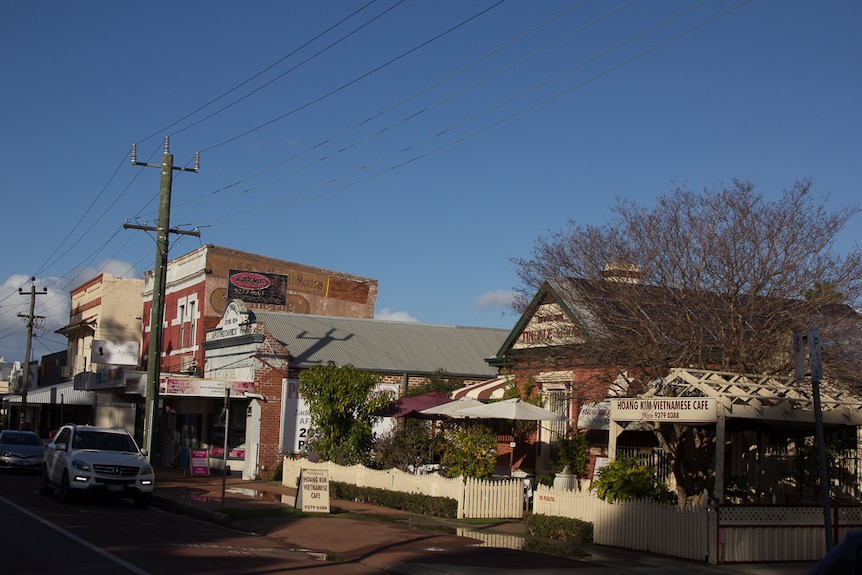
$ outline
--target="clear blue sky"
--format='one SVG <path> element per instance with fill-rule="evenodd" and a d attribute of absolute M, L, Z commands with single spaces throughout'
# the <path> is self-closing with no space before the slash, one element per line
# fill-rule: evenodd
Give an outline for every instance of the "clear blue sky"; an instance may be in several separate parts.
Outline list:
<path fill-rule="evenodd" d="M 155 222 L 160 171 L 130 166 L 129 149 L 137 142 L 138 159 L 159 163 L 163 137 L 169 135 L 176 165 L 190 165 L 195 151 L 201 151 L 201 173 L 175 175 L 171 224 L 202 230 L 201 238 L 172 236 L 171 258 L 208 243 L 379 279 L 378 317 L 433 323 L 511 328 L 517 319 L 505 307 L 517 279 L 510 258 L 528 256 L 537 237 L 564 228 L 569 217 L 583 224 L 602 223 L 617 196 L 648 202 L 680 181 L 699 191 L 743 178 L 769 198 L 807 177 L 835 209 L 859 202 L 862 173 L 862 2 L 855 0 L 562 1 L 486 0 L 179 2 L 58 1 L 6 0 L 0 4 L 0 161 L 4 210 L 0 286 L 0 353 L 8 361 L 24 359 L 26 298 L 30 275 L 50 291 L 37 299 L 36 313 L 46 317 L 37 330 L 33 358 L 65 348 L 65 339 L 52 332 L 68 321 L 68 290 L 101 271 L 139 277 L 153 266 L 154 242 L 145 232 L 121 229 L 124 221 Z M 840 240 L 845 247 L 860 241 L 858 216 Z"/>

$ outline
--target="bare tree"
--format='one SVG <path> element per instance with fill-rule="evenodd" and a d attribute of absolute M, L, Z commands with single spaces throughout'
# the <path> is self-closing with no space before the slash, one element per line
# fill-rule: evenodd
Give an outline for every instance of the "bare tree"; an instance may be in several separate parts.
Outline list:
<path fill-rule="evenodd" d="M 856 205 L 828 211 L 825 200 L 814 199 L 810 180 L 799 181 L 774 201 L 768 201 L 747 182 L 734 180 L 732 186 L 695 193 L 679 186 L 647 206 L 619 199 L 605 225 L 580 225 L 570 220 L 568 228 L 536 241 L 531 258 L 513 260 L 522 283 L 520 306 L 547 279 L 565 280 L 575 299 L 588 298 L 599 320 L 574 352 L 587 363 L 616 365 L 625 370 L 640 367 L 659 372 L 674 366 L 710 367 L 747 373 L 787 373 L 791 370 L 790 333 L 821 326 L 825 342 L 824 357 L 829 377 L 859 378 L 860 322 L 857 312 L 862 294 L 862 254 L 857 244 L 842 254 L 835 248 L 838 235 L 860 210 Z"/>

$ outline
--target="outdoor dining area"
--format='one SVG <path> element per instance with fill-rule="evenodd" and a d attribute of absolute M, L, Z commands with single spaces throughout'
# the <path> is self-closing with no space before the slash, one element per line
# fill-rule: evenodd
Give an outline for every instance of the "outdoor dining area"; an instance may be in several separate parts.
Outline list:
<path fill-rule="evenodd" d="M 432 421 L 430 433 L 437 433 L 446 426 L 468 426 L 475 422 L 480 422 L 493 428 L 497 438 L 498 463 L 493 476 L 502 478 L 522 477 L 528 480 L 534 476 L 535 470 L 532 466 L 535 460 L 535 453 L 529 453 L 541 437 L 547 443 L 551 434 L 549 429 L 542 429 L 542 422 L 563 422 L 568 420 L 565 416 L 517 398 L 485 402 L 472 397 L 460 397 L 455 399 L 444 393 L 435 391 L 421 395 L 404 397 L 392 401 L 383 415 L 395 418 L 408 418 Z"/>

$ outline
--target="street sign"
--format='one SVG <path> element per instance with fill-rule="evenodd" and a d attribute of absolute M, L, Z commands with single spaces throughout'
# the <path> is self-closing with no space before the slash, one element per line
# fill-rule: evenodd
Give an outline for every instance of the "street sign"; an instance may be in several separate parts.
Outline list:
<path fill-rule="evenodd" d="M 821 338 L 820 329 L 813 329 L 808 331 L 809 362 L 812 381 L 821 381 L 823 376 L 823 371 L 821 345 Z"/>

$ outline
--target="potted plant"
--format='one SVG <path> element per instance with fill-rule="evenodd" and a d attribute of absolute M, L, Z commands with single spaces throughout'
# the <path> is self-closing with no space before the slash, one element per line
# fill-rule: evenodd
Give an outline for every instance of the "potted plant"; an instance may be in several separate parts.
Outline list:
<path fill-rule="evenodd" d="M 570 434 L 558 442 L 558 448 L 556 456 L 551 460 L 556 474 L 553 487 L 561 489 L 575 489 L 579 487 L 578 479 L 586 476 L 589 462 L 589 455 L 587 449 L 587 440 L 585 434 Z"/>

